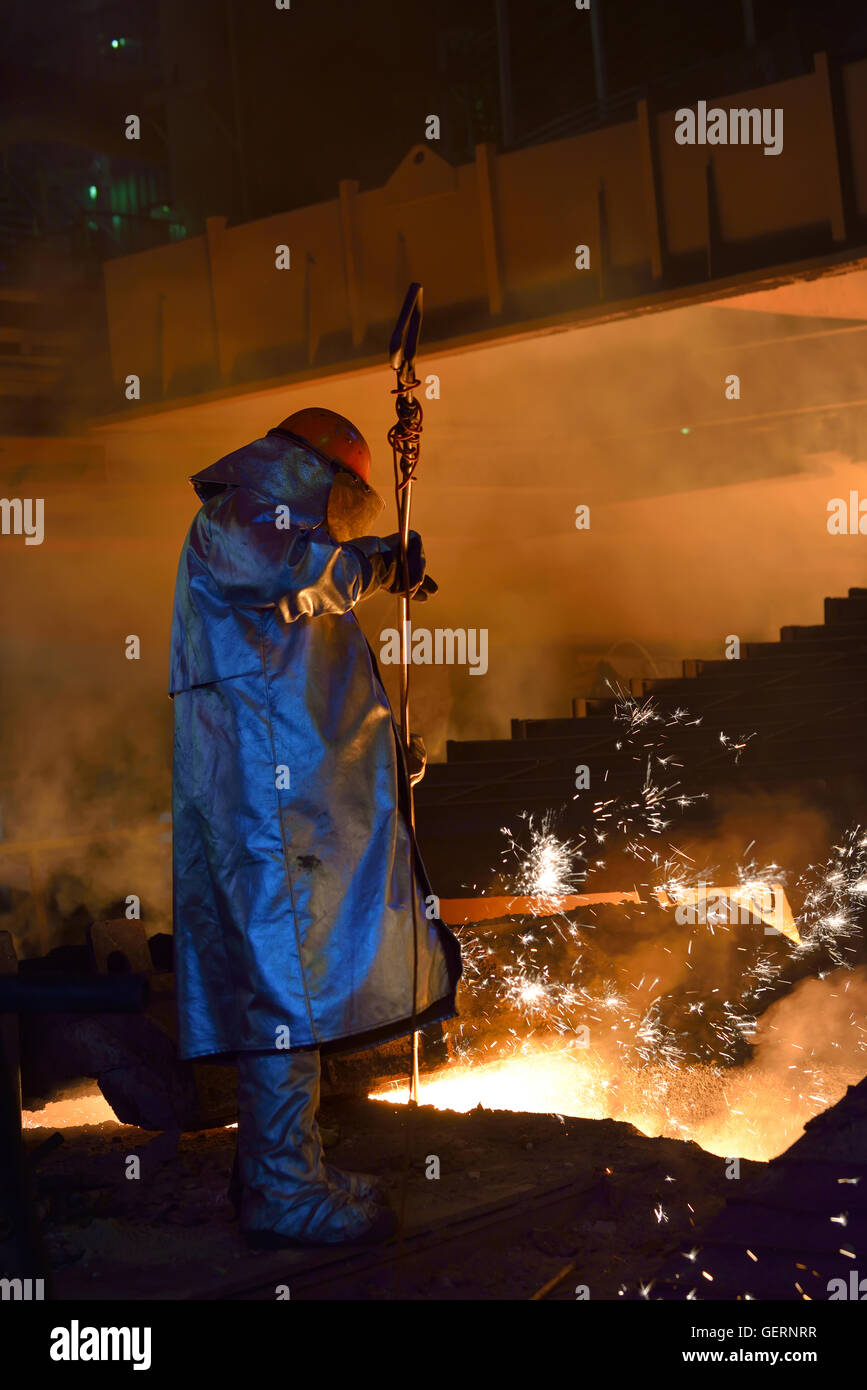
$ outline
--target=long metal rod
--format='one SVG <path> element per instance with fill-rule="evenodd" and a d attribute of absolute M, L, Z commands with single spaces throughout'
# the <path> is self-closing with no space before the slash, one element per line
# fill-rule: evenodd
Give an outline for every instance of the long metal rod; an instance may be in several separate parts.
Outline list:
<path fill-rule="evenodd" d="M 414 282 L 409 286 L 389 347 L 391 364 L 396 374 L 395 401 L 397 421 L 388 434 L 393 451 L 395 494 L 400 544 L 402 592 L 399 597 L 399 617 L 401 638 L 400 687 L 400 726 L 407 780 L 408 811 L 410 850 L 410 881 L 413 934 L 412 1066 L 410 1086 L 410 1104 L 417 1104 L 419 1091 L 419 1034 L 416 1028 L 418 973 L 418 905 L 414 800 L 410 768 L 409 662 L 410 624 L 409 612 L 410 580 L 408 554 L 413 480 L 419 457 L 423 410 L 413 394 L 420 384 L 415 375 L 415 357 L 421 326 L 423 293 L 421 284 Z"/>
<path fill-rule="evenodd" d="M 401 644 L 400 701 L 401 731 L 405 750 L 409 749 L 410 732 L 409 709 L 409 656 L 410 634 L 409 601 L 405 591 L 399 597 L 400 630 L 402 635 Z M 403 488 L 400 496 L 398 521 L 401 540 L 402 559 L 408 555 L 412 492 L 412 479 Z M 410 785 L 410 807 L 413 807 L 412 787 Z"/>
<path fill-rule="evenodd" d="M 410 729 L 409 700 L 409 660 L 410 626 L 408 588 L 408 553 L 412 492 L 412 479 L 408 479 L 400 494 L 399 509 L 399 530 L 401 538 L 402 564 L 404 568 L 404 591 L 399 597 L 399 614 L 401 638 L 400 694 L 400 722 L 402 743 L 409 771 Z M 417 932 L 416 915 L 415 835 L 414 796 L 412 782 L 408 776 L 407 785 L 411 859 L 411 886 L 413 909 L 413 931 Z M 419 1033 L 415 1029 L 412 1034 L 412 1065 L 410 1091 L 410 1101 L 417 1104 L 419 1091 Z M 415 1013 L 417 983 L 414 970 L 413 995 L 413 1013 Z"/>

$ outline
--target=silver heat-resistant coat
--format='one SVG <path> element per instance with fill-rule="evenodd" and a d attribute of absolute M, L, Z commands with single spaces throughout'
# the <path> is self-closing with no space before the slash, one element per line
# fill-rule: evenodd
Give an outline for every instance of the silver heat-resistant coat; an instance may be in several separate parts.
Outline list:
<path fill-rule="evenodd" d="M 171 679 L 175 723 L 173 805 L 174 929 L 182 1058 L 275 1048 L 290 1047 L 364 1046 L 409 1032 L 413 1010 L 413 925 L 405 763 L 376 662 L 352 610 L 383 582 L 384 543 L 374 539 L 339 545 L 326 527 L 329 498 L 339 469 L 291 436 L 274 431 L 197 474 L 192 481 L 203 504 L 193 521 L 179 561 L 172 634 Z M 418 910 L 416 1015 L 420 1025 L 452 1016 L 460 965 L 457 942 L 441 921 L 425 914 L 431 888 L 417 859 Z"/>

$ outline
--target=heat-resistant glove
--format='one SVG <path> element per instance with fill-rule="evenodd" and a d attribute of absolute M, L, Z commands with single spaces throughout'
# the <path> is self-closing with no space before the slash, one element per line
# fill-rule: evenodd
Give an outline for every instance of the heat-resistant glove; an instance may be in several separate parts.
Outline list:
<path fill-rule="evenodd" d="M 363 537 L 354 540 L 346 546 L 360 553 L 370 570 L 370 577 L 364 586 L 366 594 L 376 588 L 383 588 L 395 594 L 404 592 L 403 575 L 400 560 L 400 538 L 397 533 L 385 538 Z M 425 574 L 426 563 L 420 534 L 410 530 L 407 554 L 410 596 L 418 600 L 423 600 L 437 591 L 437 584 Z"/>

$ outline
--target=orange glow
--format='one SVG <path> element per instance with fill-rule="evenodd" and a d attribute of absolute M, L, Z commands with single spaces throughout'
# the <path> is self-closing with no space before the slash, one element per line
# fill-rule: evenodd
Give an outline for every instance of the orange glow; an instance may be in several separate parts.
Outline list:
<path fill-rule="evenodd" d="M 802 941 L 783 886 L 778 883 L 748 883 L 718 887 L 710 884 L 704 885 L 704 889 L 679 886 L 675 889 L 657 888 L 652 891 L 662 907 L 670 907 L 682 905 L 707 910 L 708 898 L 726 899 L 729 906 L 726 920 L 761 922 L 785 936 L 797 945 Z"/>
<path fill-rule="evenodd" d="M 707 1065 L 684 1068 L 649 1067 L 635 1073 L 608 1066 L 593 1052 L 562 1046 L 542 1046 L 493 1062 L 453 1065 L 421 1076 L 419 1104 L 464 1113 L 481 1106 L 486 1109 L 592 1119 L 613 1118 L 632 1124 L 646 1135 L 692 1140 L 709 1152 L 728 1158 L 736 1156 L 761 1161 L 776 1157 L 798 1138 L 806 1121 L 840 1099 L 846 1088 L 844 1080 L 824 1094 L 794 1095 L 770 1075 L 747 1068 L 729 1071 Z M 371 1092 L 370 1099 L 396 1104 L 407 1103 L 407 1086 L 394 1086 Z"/>
<path fill-rule="evenodd" d="M 603 904 L 640 903 L 642 899 L 636 890 L 588 894 L 573 894 L 543 898 L 539 896 L 491 896 L 440 900 L 440 917 L 448 926 L 458 926 L 468 923 L 477 923 L 509 916 L 544 916 L 552 912 L 564 913 L 588 906 Z"/>
<path fill-rule="evenodd" d="M 40 1111 L 22 1111 L 22 1124 L 25 1129 L 42 1128 L 59 1129 L 90 1125 L 98 1125 L 108 1122 L 115 1124 L 119 1123 L 112 1109 L 96 1086 L 89 1090 L 82 1091 L 72 1096 L 49 1102 Z"/>

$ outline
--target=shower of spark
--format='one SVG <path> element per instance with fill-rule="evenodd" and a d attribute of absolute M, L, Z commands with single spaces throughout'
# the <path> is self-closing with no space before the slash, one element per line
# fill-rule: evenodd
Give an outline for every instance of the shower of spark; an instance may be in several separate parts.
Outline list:
<path fill-rule="evenodd" d="M 733 754 L 735 763 L 739 763 L 741 755 L 748 743 L 756 734 L 742 734 L 736 737 L 731 737 L 723 731 L 720 731 L 719 737 L 722 747 Z"/>
<path fill-rule="evenodd" d="M 617 750 L 628 754 L 641 766 L 642 774 L 638 794 L 630 798 L 615 797 L 597 802 L 594 807 L 594 836 L 601 844 L 611 827 L 629 838 L 626 851 L 641 861 L 654 853 L 645 838 L 659 836 L 688 808 L 707 797 L 707 792 L 686 793 L 680 780 L 669 781 L 670 770 L 682 768 L 674 752 L 666 749 L 671 730 L 701 726 L 702 717 L 691 718 L 687 710 L 680 708 L 662 714 L 653 698 L 639 700 L 609 684 L 614 698 L 613 721 L 623 731 L 615 745 Z M 742 734 L 734 738 L 720 730 L 720 743 L 737 763 L 752 735 Z"/>
<path fill-rule="evenodd" d="M 639 701 L 616 689 L 613 718 L 619 732 L 617 747 L 636 762 L 638 794 L 596 800 L 587 837 L 574 842 L 556 835 L 557 816 L 549 811 L 539 822 L 527 812 L 519 835 L 507 829 L 502 872 L 509 892 L 533 906 L 510 930 L 459 928 L 464 961 L 462 1017 L 449 1027 L 450 1066 L 422 1077 L 420 1103 L 466 1111 L 477 1106 L 629 1121 L 646 1133 L 695 1140 L 713 1153 L 767 1159 L 793 1143 L 806 1121 L 835 1101 L 867 1068 L 867 1033 L 854 1006 L 849 1012 L 845 1064 L 830 1066 L 798 1037 L 782 1044 L 777 1026 L 768 1024 L 791 987 L 790 967 L 814 957 L 839 975 L 852 970 L 867 892 L 867 835 L 858 827 L 847 834 L 822 866 L 812 866 L 795 887 L 804 904 L 796 917 L 788 905 L 785 870 L 776 863 L 760 864 L 748 844 L 730 886 L 717 888 L 719 869 L 697 863 L 665 835 L 674 819 L 706 795 L 686 790 L 671 772 L 685 768 L 666 743 L 671 731 L 700 725 L 684 708 L 662 714 L 652 699 Z M 659 941 L 644 954 L 645 969 L 608 963 L 592 911 L 565 908 L 565 900 L 606 864 L 590 851 L 614 838 L 641 870 L 641 881 L 615 911 L 638 931 L 647 913 L 655 912 Z M 757 1039 L 794 1060 L 772 1073 L 750 1059 Z M 719 733 L 719 742 L 737 764 L 752 735 Z M 671 973 L 680 956 L 677 984 L 663 985 L 655 971 Z M 400 1088 L 378 1092 L 379 1100 L 405 1100 Z"/>
<path fill-rule="evenodd" d="M 803 924 L 803 949 L 805 953 L 821 948 L 826 950 L 835 964 L 847 966 L 854 949 L 852 944 L 861 931 L 858 915 L 867 903 L 867 834 L 858 826 L 849 830 L 840 845 L 833 846 L 832 853 L 822 866 L 810 866 L 798 885 L 804 892 L 802 916 Z"/>
<path fill-rule="evenodd" d="M 504 861 L 518 861 L 512 888 L 516 897 L 528 897 L 555 912 L 564 899 L 575 892 L 586 876 L 586 871 L 575 863 L 579 859 L 583 862 L 583 841 L 575 842 L 559 839 L 553 832 L 554 818 L 549 812 L 538 826 L 532 817 L 524 813 L 523 818 L 527 824 L 528 847 L 522 847 L 509 829 L 504 828 L 502 833 L 508 837 L 509 844 L 503 854 Z"/>

